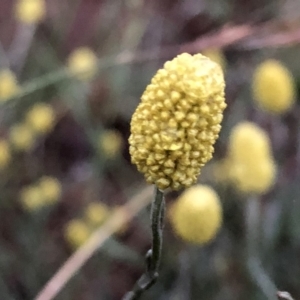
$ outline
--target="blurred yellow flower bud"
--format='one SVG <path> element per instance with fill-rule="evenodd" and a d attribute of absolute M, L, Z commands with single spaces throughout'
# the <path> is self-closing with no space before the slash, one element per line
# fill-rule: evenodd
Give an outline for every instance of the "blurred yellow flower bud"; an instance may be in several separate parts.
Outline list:
<path fill-rule="evenodd" d="M 265 111 L 270 112 L 276 114 L 280 114 L 285 112 L 290 109 L 294 102 L 295 98 L 295 88 L 293 78 L 293 76 L 287 68 L 279 61 L 269 59 L 259 65 L 255 71 L 253 77 L 252 89 L 253 93 L 253 97 L 258 106 Z"/>
<path fill-rule="evenodd" d="M 4 169 L 8 164 L 11 160 L 11 151 L 9 145 L 7 141 L 3 139 L 0 139 L 0 170 Z"/>
<path fill-rule="evenodd" d="M 0 71 L 0 101 L 3 102 L 7 100 L 7 99 L 16 95 L 19 91 L 19 87 L 14 73 L 8 69 L 5 69 Z"/>
<path fill-rule="evenodd" d="M 43 198 L 46 203 L 51 204 L 57 202 L 58 200 L 61 196 L 62 191 L 61 184 L 56 178 L 48 176 L 43 176 L 39 181 L 38 185 L 40 189 L 41 194 Z"/>
<path fill-rule="evenodd" d="M 222 223 L 222 207 L 218 196 L 214 190 L 210 187 L 205 185 L 197 185 L 185 190 L 173 205 L 169 215 L 171 223 L 176 233 L 184 240 L 197 244 L 204 244 L 212 240 L 216 235 Z"/>
<path fill-rule="evenodd" d="M 20 194 L 20 201 L 24 209 L 30 212 L 33 212 L 38 210 L 42 207 L 44 206 L 44 201 L 40 191 L 39 187 L 34 185 L 30 185 L 21 189 Z"/>
<path fill-rule="evenodd" d="M 268 191 L 272 186 L 276 178 L 276 166 L 273 160 L 268 158 L 264 158 L 259 160 L 255 163 L 248 162 L 241 163 L 237 162 L 233 162 L 231 172 L 231 178 L 234 185 L 238 190 L 244 193 L 249 193 L 262 194 Z"/>
<path fill-rule="evenodd" d="M 89 203 L 85 210 L 85 219 L 93 226 L 98 226 L 102 224 L 106 219 L 109 214 L 109 210 L 107 206 L 104 204 L 100 202 L 92 202 L 90 203 Z"/>
<path fill-rule="evenodd" d="M 9 140 L 12 146 L 15 150 L 22 151 L 26 151 L 30 150 L 33 146 L 35 141 L 35 135 L 31 128 L 28 125 L 21 123 L 12 126 L 9 133 Z"/>
<path fill-rule="evenodd" d="M 38 134 L 45 134 L 49 133 L 52 129 L 55 123 L 55 113 L 51 105 L 50 105 L 43 103 L 38 103 L 33 106 L 28 112 L 26 118 L 26 122 L 32 129 L 32 130 Z"/>
<path fill-rule="evenodd" d="M 87 81 L 93 78 L 95 75 L 97 71 L 97 57 L 93 51 L 87 47 L 82 47 L 73 51 L 70 55 L 68 59 L 68 68 L 71 74 L 80 80 Z"/>
<path fill-rule="evenodd" d="M 230 164 L 230 170 L 229 174 L 232 182 L 239 191 L 246 193 L 256 193 L 260 194 L 268 191 L 275 181 L 276 175 L 276 166 L 273 157 L 269 138 L 266 132 L 255 124 L 250 122 L 242 122 L 233 127 L 229 140 L 229 150 L 228 157 Z"/>
<path fill-rule="evenodd" d="M 191 185 L 196 182 L 202 166 L 212 158 L 213 147 L 221 128 L 221 123 L 226 105 L 224 99 L 224 90 L 225 86 L 222 69 L 215 63 L 201 54 L 193 55 L 185 53 L 165 63 L 164 68 L 159 70 L 153 78 L 141 97 L 141 101 L 132 117 L 131 124 L 131 135 L 129 139 L 131 159 L 133 163 L 137 165 L 138 170 L 144 174 L 147 182 L 155 184 L 161 189 L 171 188 L 176 190 Z"/>
<path fill-rule="evenodd" d="M 67 223 L 67 224 L 64 231 L 65 238 L 68 243 L 75 249 L 79 247 L 87 241 L 92 232 L 88 225 L 82 220 L 80 219 L 74 219 Z"/>
<path fill-rule="evenodd" d="M 45 0 L 17 0 L 15 7 L 15 18 L 20 22 L 28 24 L 34 24 L 39 22 L 44 18 L 46 11 L 46 7 Z"/>
<path fill-rule="evenodd" d="M 99 138 L 98 145 L 100 151 L 106 158 L 111 159 L 112 159 L 119 155 L 121 151 L 123 143 L 123 140 L 121 135 L 118 131 L 114 130 L 107 130 L 103 132 L 102 132 Z"/>
<path fill-rule="evenodd" d="M 210 49 L 206 49 L 201 52 L 202 54 L 221 66 L 224 71 L 226 68 L 226 59 L 221 49 L 215 48 L 208 48 Z"/>
<path fill-rule="evenodd" d="M 269 138 L 266 132 L 254 123 L 246 121 L 237 124 L 232 130 L 230 134 L 228 148 L 229 156 L 236 161 L 237 160 L 243 161 L 243 162 L 247 161 L 250 163 L 255 163 L 258 157 L 269 157 L 271 154 L 271 147 Z"/>

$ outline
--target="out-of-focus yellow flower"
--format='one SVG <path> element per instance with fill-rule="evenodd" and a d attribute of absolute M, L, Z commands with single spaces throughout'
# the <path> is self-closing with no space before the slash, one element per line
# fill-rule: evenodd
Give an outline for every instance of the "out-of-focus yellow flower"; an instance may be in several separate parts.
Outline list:
<path fill-rule="evenodd" d="M 80 219 L 74 219 L 69 222 L 66 225 L 64 233 L 66 241 L 75 249 L 81 246 L 88 239 L 92 232 L 88 225 L 82 220 Z"/>
<path fill-rule="evenodd" d="M 131 135 L 129 139 L 131 159 L 133 163 L 137 165 L 138 170 L 144 174 L 147 182 L 156 184 L 161 189 L 171 188 L 176 190 L 191 185 L 196 182 L 202 166 L 212 158 L 213 147 L 221 128 L 221 123 L 226 105 L 224 99 L 224 90 L 225 86 L 222 69 L 215 63 L 201 54 L 193 55 L 185 53 L 165 63 L 164 68 L 159 70 L 153 78 L 141 97 L 141 101 L 132 117 L 131 124 Z"/>
<path fill-rule="evenodd" d="M 221 66 L 224 71 L 226 68 L 226 61 L 225 57 L 223 53 L 220 49 L 216 48 L 211 48 L 207 49 L 206 48 L 203 52 L 202 50 L 202 54 Z"/>
<path fill-rule="evenodd" d="M 92 50 L 87 47 L 80 47 L 82 48 L 78 48 L 71 53 L 68 59 L 68 68 L 72 75 L 79 79 L 80 80 L 87 81 L 93 78 L 95 75 L 97 71 L 97 58 L 95 54 Z"/>
<path fill-rule="evenodd" d="M 19 87 L 15 75 L 12 71 L 8 69 L 5 69 L 0 71 L 0 101 L 3 102 L 7 100 L 7 99 L 16 95 L 19 91 Z"/>
<path fill-rule="evenodd" d="M 9 133 L 9 140 L 12 146 L 15 150 L 23 151 L 27 151 L 31 149 L 33 147 L 35 140 L 35 135 L 31 128 L 28 125 L 21 123 L 12 126 Z"/>
<path fill-rule="evenodd" d="M 244 193 L 256 193 L 261 194 L 269 190 L 276 178 L 276 165 L 272 155 L 271 147 L 269 138 L 266 132 L 253 123 L 249 122 L 241 122 L 234 127 L 229 138 L 229 149 L 228 158 L 230 166 L 230 171 L 229 173 L 231 181 L 238 190 Z"/>
<path fill-rule="evenodd" d="M 15 18 L 20 22 L 28 24 L 34 24 L 39 22 L 44 18 L 46 11 L 46 7 L 45 0 L 17 0 L 15 7 Z"/>
<path fill-rule="evenodd" d="M 204 244 L 212 240 L 216 235 L 222 223 L 222 210 L 219 198 L 215 191 L 207 185 L 197 185 L 185 190 L 173 205 L 170 215 L 170 221 L 176 233 L 183 239 L 190 242 L 198 244 Z"/>
<path fill-rule="evenodd" d="M 237 124 L 232 130 L 229 139 L 229 143 L 228 150 L 230 158 L 234 159 L 235 161 L 239 160 L 244 162 L 255 163 L 258 157 L 269 157 L 271 154 L 271 150 L 270 141 L 267 133 L 253 122 L 244 121 Z"/>
<path fill-rule="evenodd" d="M 262 109 L 269 112 L 276 114 L 280 114 L 285 112 L 290 109 L 294 102 L 295 96 L 295 87 L 293 79 L 293 76 L 290 72 L 280 61 L 269 59 L 264 62 L 258 66 L 254 73 L 253 78 L 252 88 L 253 92 L 253 97 L 258 106 Z"/>
<path fill-rule="evenodd" d="M 55 121 L 55 113 L 51 105 L 50 105 L 43 103 L 38 103 L 33 106 L 28 112 L 26 118 L 26 122 L 32 129 L 32 130 L 38 134 L 45 134 L 49 133 L 52 129 L 54 125 Z"/>
<path fill-rule="evenodd" d="M 9 145 L 7 141 L 3 139 L 0 139 L 0 170 L 4 169 L 8 164 L 11 160 L 11 151 Z"/>
<path fill-rule="evenodd" d="M 114 130 L 107 130 L 100 134 L 98 146 L 100 151 L 106 158 L 111 159 L 112 159 L 119 155 L 121 151 L 123 143 L 123 140 L 121 135 L 118 131 Z"/>
<path fill-rule="evenodd" d="M 262 194 L 266 192 L 271 188 L 274 183 L 276 176 L 276 170 L 277 170 L 274 160 L 267 158 L 257 160 L 257 163 L 243 163 L 233 162 L 231 172 L 231 178 L 234 185 L 238 190 L 244 193 L 249 193 Z"/>
<path fill-rule="evenodd" d="M 100 202 L 90 202 L 86 208 L 85 213 L 85 217 L 88 222 L 93 226 L 98 226 L 102 224 L 106 219 L 109 214 L 109 210 L 107 206 L 104 204 Z"/>
<path fill-rule="evenodd" d="M 30 185 L 21 189 L 20 196 L 20 201 L 25 210 L 30 211 L 28 212 L 33 212 L 38 210 L 44 206 L 44 201 L 40 191 L 39 187 L 34 185 Z"/>
<path fill-rule="evenodd" d="M 43 198 L 46 203 L 51 204 L 57 202 L 61 195 L 62 191 L 61 184 L 56 178 L 48 176 L 43 176 L 39 181 L 39 186 L 41 194 Z"/>

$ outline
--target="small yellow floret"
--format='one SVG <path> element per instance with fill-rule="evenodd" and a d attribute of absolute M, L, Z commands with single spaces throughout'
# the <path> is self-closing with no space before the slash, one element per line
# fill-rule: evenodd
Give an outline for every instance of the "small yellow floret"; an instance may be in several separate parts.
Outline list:
<path fill-rule="evenodd" d="M 7 99 L 16 95 L 19 91 L 19 87 L 14 73 L 8 69 L 5 69 L 0 71 L 0 101 L 3 102 L 7 100 Z"/>
<path fill-rule="evenodd" d="M 225 84 L 221 67 L 201 54 L 192 55 L 185 53 L 165 63 L 163 69 L 158 70 L 143 94 L 141 98 L 141 102 L 132 116 L 131 125 L 131 134 L 129 139 L 131 160 L 144 175 L 147 182 L 155 184 L 162 190 L 167 188 L 178 189 L 190 186 L 195 183 L 202 167 L 211 159 L 214 150 L 213 145 L 218 137 L 225 107 L 224 90 Z"/>
<path fill-rule="evenodd" d="M 31 128 L 28 125 L 21 123 L 12 126 L 9 133 L 9 140 L 12 146 L 15 150 L 22 151 L 26 151 L 30 150 L 33 146 L 35 141 L 35 135 Z"/>
<path fill-rule="evenodd" d="M 88 222 L 93 226 L 98 226 L 102 224 L 106 219 L 109 214 L 109 210 L 107 206 L 104 204 L 100 202 L 90 202 L 86 208 L 85 213 L 85 217 Z"/>
<path fill-rule="evenodd" d="M 220 201 L 218 196 L 214 190 L 208 186 L 204 185 L 196 185 L 186 190 L 177 200 L 172 207 L 170 218 L 171 223 L 176 233 L 184 240 L 197 244 L 204 244 L 212 240 L 216 235 L 222 223 L 222 210 Z"/>
<path fill-rule="evenodd" d="M 15 8 L 15 18 L 19 21 L 23 23 L 30 24 L 34 24 L 39 22 L 44 18 L 46 11 L 46 7 L 45 0 L 17 0 L 17 2 Z"/>
<path fill-rule="evenodd" d="M 68 243 L 75 249 L 81 246 L 88 239 L 91 234 L 91 231 L 89 227 L 83 220 L 79 219 L 74 219 L 67 223 L 67 224 L 65 228 L 65 238 Z"/>
<path fill-rule="evenodd" d="M 295 87 L 294 83 L 293 76 L 290 72 L 281 62 L 271 59 L 264 62 L 258 66 L 254 73 L 253 78 L 252 88 L 253 92 L 253 97 L 259 107 L 264 110 L 272 113 L 277 114 L 283 113 L 290 109 L 294 102 L 295 98 Z"/>
<path fill-rule="evenodd" d="M 9 145 L 7 141 L 3 139 L 0 139 L 0 170 L 4 169 L 8 164 L 11 160 L 11 151 Z"/>
<path fill-rule="evenodd" d="M 44 206 L 44 201 L 39 188 L 38 186 L 31 185 L 21 189 L 20 196 L 20 201 L 25 210 L 26 210 L 30 212 L 38 210 L 42 207 Z"/>
<path fill-rule="evenodd" d="M 95 75 L 97 71 L 97 57 L 94 52 L 90 49 L 86 47 L 82 47 L 77 49 L 71 53 L 68 59 L 68 68 L 71 74 L 81 80 L 86 81 L 92 79 Z"/>
<path fill-rule="evenodd" d="M 39 181 L 39 186 L 41 194 L 45 202 L 51 204 L 57 202 L 61 195 L 62 191 L 61 183 L 55 178 L 53 177 L 47 176 L 43 176 Z"/>
<path fill-rule="evenodd" d="M 206 49 L 201 52 L 203 55 L 207 57 L 221 66 L 224 71 L 226 68 L 226 59 L 223 53 L 220 49 L 216 48 L 208 48 L 210 49 Z"/>
<path fill-rule="evenodd" d="M 110 159 L 114 158 L 120 154 L 122 148 L 123 142 L 122 136 L 121 135 L 118 131 L 114 130 L 106 130 L 100 135 L 99 140 L 99 144 L 98 144 L 100 152 L 107 158 Z"/>
<path fill-rule="evenodd" d="M 255 124 L 250 122 L 241 122 L 233 128 L 229 140 L 229 147 L 228 159 L 230 167 L 229 175 L 236 188 L 242 192 L 247 193 L 256 193 L 260 194 L 268 191 L 275 181 L 276 175 L 276 165 L 273 157 L 269 138 L 266 132 Z"/>
<path fill-rule="evenodd" d="M 51 105 L 50 105 L 43 103 L 38 103 L 33 106 L 28 112 L 26 118 L 26 122 L 32 129 L 32 130 L 38 134 L 45 134 L 49 133 L 52 129 L 55 123 L 55 113 Z"/>

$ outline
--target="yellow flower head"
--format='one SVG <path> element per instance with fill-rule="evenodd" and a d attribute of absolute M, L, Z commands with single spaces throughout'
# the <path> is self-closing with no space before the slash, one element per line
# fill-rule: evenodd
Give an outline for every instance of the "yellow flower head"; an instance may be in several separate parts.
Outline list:
<path fill-rule="evenodd" d="M 114 130 L 106 130 L 100 135 L 99 140 L 99 149 L 103 155 L 107 158 L 111 159 L 116 157 L 120 152 L 122 148 L 123 142 L 122 136 L 121 135 L 118 131 Z"/>
<path fill-rule="evenodd" d="M 28 112 L 26 118 L 26 123 L 30 126 L 32 130 L 38 134 L 45 134 L 51 131 L 54 125 L 55 121 L 55 113 L 51 105 L 50 105 L 43 103 L 38 103 L 33 106 Z"/>
<path fill-rule="evenodd" d="M 230 176 L 233 184 L 240 192 L 244 193 L 249 194 L 249 193 L 262 194 L 268 191 L 272 186 L 276 178 L 276 166 L 273 160 L 269 158 L 262 158 L 264 159 L 259 159 L 254 163 L 248 162 L 250 163 L 244 162 L 246 163 L 233 162 Z"/>
<path fill-rule="evenodd" d="M 92 50 L 87 47 L 82 47 L 77 49 L 71 53 L 68 59 L 68 68 L 71 74 L 76 77 L 80 80 L 87 81 L 93 78 L 97 71 L 97 58 L 95 54 Z"/>
<path fill-rule="evenodd" d="M 4 169 L 7 166 L 11 159 L 11 153 L 9 145 L 7 141 L 3 139 L 0 139 L 0 170 Z"/>
<path fill-rule="evenodd" d="M 40 208 L 44 206 L 44 201 L 40 191 L 39 187 L 34 185 L 30 185 L 21 189 L 20 196 L 20 201 L 25 210 L 31 212 L 39 210 Z"/>
<path fill-rule="evenodd" d="M 19 93 L 19 87 L 14 73 L 8 69 L 5 69 L 0 71 L 0 101 L 3 102 L 7 100 L 8 98 L 12 97 L 17 94 L 18 91 Z"/>
<path fill-rule="evenodd" d="M 109 210 L 107 206 L 104 204 L 100 202 L 90 202 L 86 208 L 85 213 L 85 219 L 93 226 L 98 226 L 102 224 L 106 219 L 109 214 Z"/>
<path fill-rule="evenodd" d="M 253 92 L 253 97 L 259 107 L 264 110 L 272 113 L 277 114 L 283 113 L 290 109 L 294 102 L 295 94 L 295 88 L 292 74 L 290 72 L 281 62 L 271 59 L 264 62 L 258 66 L 254 73 L 253 78 L 252 88 Z"/>
<path fill-rule="evenodd" d="M 267 133 L 255 124 L 250 122 L 241 122 L 232 129 L 229 141 L 229 152 L 228 157 L 230 169 L 229 175 L 231 180 L 237 189 L 245 193 L 258 193 L 260 194 L 266 192 L 274 183 L 276 176 L 276 166 L 272 154 L 270 142 Z"/>
<path fill-rule="evenodd" d="M 48 176 L 43 176 L 39 181 L 39 186 L 42 197 L 46 203 L 52 204 L 53 203 L 58 202 L 56 201 L 60 198 L 62 191 L 61 183 L 56 179 L 56 178 Z"/>
<path fill-rule="evenodd" d="M 45 15 L 46 11 L 46 7 L 45 0 L 17 0 L 17 2 L 15 8 L 15 18 L 19 21 L 23 23 L 29 24 L 33 24 L 37 23 L 43 19 Z"/>
<path fill-rule="evenodd" d="M 206 50 L 202 51 L 202 54 L 221 66 L 224 71 L 226 67 L 226 59 L 223 53 L 220 49 L 216 48 L 210 48 L 208 49 L 204 49 Z"/>
<path fill-rule="evenodd" d="M 207 185 L 196 185 L 184 191 L 174 204 L 169 216 L 172 225 L 176 233 L 184 240 L 197 244 L 204 244 L 212 240 L 216 235 L 222 223 L 222 210 L 219 198 L 215 191 Z"/>
<path fill-rule="evenodd" d="M 130 150 L 132 162 L 137 165 L 138 170 L 144 174 L 147 182 L 156 184 L 161 189 L 171 188 L 178 189 L 192 185 L 196 181 L 202 166 L 211 159 L 214 150 L 213 146 L 219 134 L 224 109 L 226 105 L 224 101 L 224 81 L 222 69 L 215 63 L 201 54 L 193 55 L 185 53 L 165 63 L 163 68 L 157 72 L 141 97 L 141 102 L 132 117 L 131 123 Z"/>
<path fill-rule="evenodd" d="M 232 130 L 229 139 L 229 144 L 228 149 L 230 158 L 244 162 L 255 163 L 258 157 L 269 157 L 271 154 L 271 147 L 269 138 L 266 132 L 254 123 L 246 121 L 237 124 Z"/>
<path fill-rule="evenodd" d="M 31 128 L 28 125 L 21 123 L 12 126 L 9 133 L 9 140 L 12 146 L 15 150 L 24 151 L 30 150 L 33 146 L 35 141 L 35 135 Z"/>
<path fill-rule="evenodd" d="M 82 220 L 80 219 L 74 219 L 69 222 L 66 225 L 64 233 L 66 241 L 75 249 L 81 246 L 88 239 L 92 232 L 88 225 Z"/>

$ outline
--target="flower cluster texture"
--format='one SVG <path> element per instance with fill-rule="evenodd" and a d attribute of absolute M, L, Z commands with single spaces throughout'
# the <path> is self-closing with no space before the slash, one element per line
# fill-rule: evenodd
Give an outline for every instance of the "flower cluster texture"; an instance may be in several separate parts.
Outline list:
<path fill-rule="evenodd" d="M 129 140 L 132 163 L 136 164 L 139 171 L 143 173 L 147 182 L 155 184 L 162 190 L 169 188 L 176 190 L 189 186 L 196 182 L 202 166 L 211 159 L 214 150 L 213 146 L 218 136 L 225 107 L 224 92 L 225 83 L 222 70 L 220 66 L 201 54 L 192 55 L 184 53 L 165 63 L 163 68 L 157 72 L 141 97 L 141 101 L 132 117 L 131 124 L 131 133 Z"/>
<path fill-rule="evenodd" d="M 267 192 L 274 183 L 276 176 L 276 165 L 273 158 L 269 137 L 265 131 L 252 122 L 241 122 L 234 127 L 229 138 L 229 149 L 228 158 L 230 166 L 230 170 L 229 174 L 234 185 L 240 192 L 260 194 Z"/>
<path fill-rule="evenodd" d="M 222 207 L 218 196 L 214 190 L 210 187 L 205 185 L 196 185 L 184 191 L 174 204 L 169 215 L 172 226 L 177 234 L 184 240 L 197 244 L 204 244 L 212 240 L 216 235 L 222 223 Z"/>
<path fill-rule="evenodd" d="M 253 76 L 252 89 L 253 93 L 253 97 L 259 107 L 264 110 L 271 113 L 276 114 L 280 114 L 285 112 L 290 109 L 294 102 L 295 98 L 295 87 L 293 77 L 289 70 L 280 62 L 273 59 L 269 59 L 259 65 L 255 71 Z"/>

